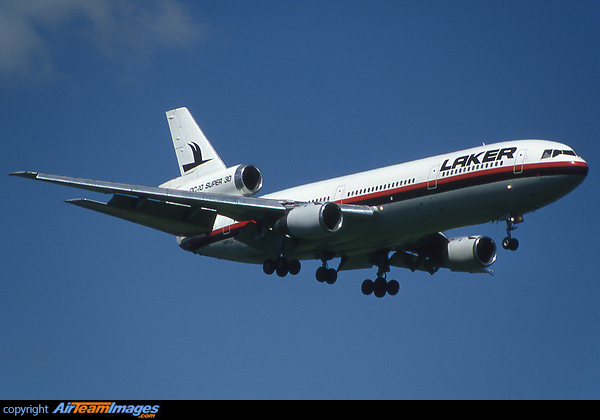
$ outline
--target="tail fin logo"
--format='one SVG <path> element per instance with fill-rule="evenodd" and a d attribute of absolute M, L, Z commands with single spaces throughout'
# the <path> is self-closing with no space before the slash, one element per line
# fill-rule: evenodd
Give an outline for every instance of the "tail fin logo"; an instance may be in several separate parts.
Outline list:
<path fill-rule="evenodd" d="M 191 148 L 193 155 L 194 159 L 193 163 L 184 164 L 183 167 L 184 172 L 187 172 L 213 159 L 202 160 L 202 153 L 199 145 L 194 142 L 187 145 Z"/>

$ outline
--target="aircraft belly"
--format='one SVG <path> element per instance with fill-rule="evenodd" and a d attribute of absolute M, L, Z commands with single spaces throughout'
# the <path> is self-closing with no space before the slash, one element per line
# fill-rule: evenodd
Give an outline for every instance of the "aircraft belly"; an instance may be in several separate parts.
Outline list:
<path fill-rule="evenodd" d="M 539 180 L 530 178 L 520 180 L 506 181 L 436 194 L 390 205 L 379 213 L 386 230 L 392 235 L 416 237 L 447 230 L 499 220 L 504 215 L 508 213 L 527 213 L 535 210 L 538 206 L 532 205 L 531 192 L 539 190 Z"/>
<path fill-rule="evenodd" d="M 385 248 L 399 248 L 424 236 L 443 231 L 500 220 L 504 216 L 511 213 L 520 214 L 529 213 L 559 198 L 569 191 L 556 191 L 556 179 L 544 179 L 538 177 L 511 180 L 430 195 L 378 207 L 375 218 L 362 224 L 360 234 L 347 241 L 333 237 L 329 241 L 316 245 L 324 249 L 329 248 L 338 255 L 353 255 Z"/>

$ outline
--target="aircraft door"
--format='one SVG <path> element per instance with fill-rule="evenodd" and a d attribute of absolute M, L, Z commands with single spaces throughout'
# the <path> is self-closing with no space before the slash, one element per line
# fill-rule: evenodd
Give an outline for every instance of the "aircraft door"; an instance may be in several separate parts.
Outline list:
<path fill-rule="evenodd" d="M 523 172 L 524 161 L 525 159 L 526 154 L 526 150 L 522 149 L 521 148 L 518 152 L 517 157 L 516 157 L 513 171 L 515 174 L 519 174 Z"/>
<path fill-rule="evenodd" d="M 430 190 L 437 188 L 437 182 L 438 172 L 439 166 L 435 166 L 431 168 L 427 184 L 427 188 Z"/>
<path fill-rule="evenodd" d="M 337 187 L 336 192 L 334 196 L 334 201 L 338 201 L 342 204 L 345 190 L 345 185 L 343 185 Z"/>

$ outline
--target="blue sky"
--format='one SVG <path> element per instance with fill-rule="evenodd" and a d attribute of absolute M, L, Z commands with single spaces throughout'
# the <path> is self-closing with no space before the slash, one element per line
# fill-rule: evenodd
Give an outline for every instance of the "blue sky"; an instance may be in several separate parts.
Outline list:
<path fill-rule="evenodd" d="M 600 4 L 596 1 L 372 1 L 240 1 L 214 2 L 125 0 L 82 3 L 75 0 L 32 1 L 2 0 L 0 4 L 0 165 L 5 173 L 26 170 L 154 186 L 179 175 L 164 112 L 186 105 L 227 164 L 257 164 L 265 178 L 263 192 L 497 141 L 526 138 L 556 140 L 572 146 L 590 165 L 590 175 L 578 189 L 555 204 L 528 215 L 515 233 L 522 245 L 516 253 L 500 250 L 493 276 L 440 272 L 433 276 L 395 268 L 390 275 L 402 284 L 398 296 L 378 299 L 361 295 L 360 282 L 375 275 L 375 269 L 342 273 L 334 286 L 317 283 L 313 276 L 319 262 L 305 262 L 299 277 L 265 277 L 260 267 L 203 258 L 181 251 L 169 235 L 62 203 L 66 198 L 109 198 L 102 195 L 5 176 L 0 178 L 4 199 L 2 214 L 0 365 L 0 398 L 50 399 L 361 398 L 511 398 L 600 398 L 600 289 L 596 264 L 598 248 L 598 163 L 600 156 Z M 503 224 L 486 224 L 448 233 L 452 236 L 485 233 L 499 242 L 505 234 Z"/>

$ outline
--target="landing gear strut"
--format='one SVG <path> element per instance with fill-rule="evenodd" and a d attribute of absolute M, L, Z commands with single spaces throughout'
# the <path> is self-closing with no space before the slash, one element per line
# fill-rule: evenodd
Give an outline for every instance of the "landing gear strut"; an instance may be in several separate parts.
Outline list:
<path fill-rule="evenodd" d="M 396 295 L 398 293 L 400 286 L 397 280 L 393 280 L 387 281 L 386 277 L 386 273 L 390 271 L 389 259 L 387 250 L 376 254 L 378 270 L 377 277 L 375 280 L 366 279 L 361 286 L 361 290 L 364 295 L 369 295 L 373 293 L 377 298 L 381 298 L 388 294 L 392 296 Z"/>
<path fill-rule="evenodd" d="M 507 229 L 507 236 L 503 239 L 502 244 L 503 248 L 507 250 L 516 251 L 519 246 L 519 241 L 515 238 L 512 237 L 512 232 L 518 228 L 514 224 L 523 222 L 523 218 L 522 215 L 512 215 L 506 219 Z"/>

